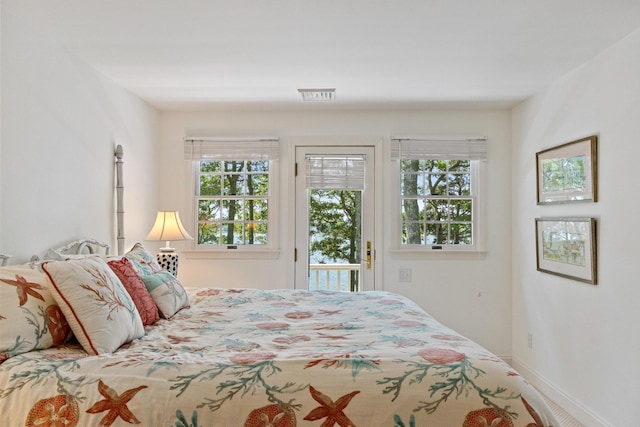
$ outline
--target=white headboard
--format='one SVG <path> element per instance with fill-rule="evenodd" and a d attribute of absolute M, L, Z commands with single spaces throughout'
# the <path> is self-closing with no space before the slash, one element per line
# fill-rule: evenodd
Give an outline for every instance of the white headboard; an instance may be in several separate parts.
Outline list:
<path fill-rule="evenodd" d="M 11 257 L 11 255 L 0 253 L 0 266 L 2 266 L 6 265 L 6 264 Z"/>
<path fill-rule="evenodd" d="M 117 145 L 115 152 L 116 178 L 116 199 L 117 204 L 116 208 L 117 224 L 117 255 L 124 255 L 124 244 L 125 240 L 124 233 L 124 215 L 123 196 L 124 192 L 123 177 L 123 149 L 121 145 Z"/>
<path fill-rule="evenodd" d="M 59 247 L 49 249 L 44 260 L 65 260 L 69 258 L 75 258 L 82 257 L 94 254 L 109 255 L 111 247 L 109 244 L 92 238 L 85 238 L 76 240 Z M 38 255 L 33 255 L 29 261 L 33 262 L 43 261 Z"/>
<path fill-rule="evenodd" d="M 52 248 L 50 251 L 63 258 L 69 255 L 87 255 L 100 253 L 101 250 L 104 255 L 109 255 L 110 249 L 110 245 L 106 243 L 90 238 L 85 238 L 74 241 L 58 248 Z"/>

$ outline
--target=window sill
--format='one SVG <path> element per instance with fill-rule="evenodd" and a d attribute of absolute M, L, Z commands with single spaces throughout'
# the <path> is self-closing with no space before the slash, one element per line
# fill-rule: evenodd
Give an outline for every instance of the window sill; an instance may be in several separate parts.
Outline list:
<path fill-rule="evenodd" d="M 204 249 L 200 250 L 194 250 L 180 251 L 184 255 L 186 259 L 275 259 L 279 258 L 280 250 L 275 249 L 259 250 L 252 249 L 246 250 L 223 249 L 217 250 Z"/>
<path fill-rule="evenodd" d="M 485 259 L 489 251 L 483 250 L 460 250 L 450 249 L 434 250 L 429 247 L 425 247 L 423 248 L 393 248 L 389 250 L 391 256 L 395 258 L 412 259 L 452 259 L 456 260 L 477 259 Z"/>

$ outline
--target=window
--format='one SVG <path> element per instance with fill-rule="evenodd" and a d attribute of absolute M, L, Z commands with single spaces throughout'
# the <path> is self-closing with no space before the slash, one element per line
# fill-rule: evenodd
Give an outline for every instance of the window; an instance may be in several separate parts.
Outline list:
<path fill-rule="evenodd" d="M 397 161 L 399 196 L 399 232 L 398 241 L 401 248 L 417 248 L 421 247 L 439 250 L 477 250 L 481 247 L 480 200 L 479 188 L 481 161 L 486 158 L 486 143 L 484 138 L 446 139 L 407 139 L 397 138 L 392 140 L 392 158 Z"/>
<path fill-rule="evenodd" d="M 268 245 L 269 181 L 269 161 L 230 160 L 232 161 L 199 161 L 199 171 L 197 205 L 198 227 L 197 245 Z"/>
<path fill-rule="evenodd" d="M 471 190 L 472 186 L 471 162 L 467 160 L 401 160 L 401 176 L 402 244 L 435 245 L 473 245 L 473 215 L 475 195 Z"/>
<path fill-rule="evenodd" d="M 197 227 L 196 247 L 200 249 L 263 249 L 274 247 L 275 236 L 273 222 L 269 218 L 275 218 L 274 209 L 274 179 L 279 151 L 279 145 L 276 138 L 244 139 L 233 139 L 204 138 L 185 140 L 185 158 L 193 161 L 195 181 L 194 202 L 195 220 Z"/>

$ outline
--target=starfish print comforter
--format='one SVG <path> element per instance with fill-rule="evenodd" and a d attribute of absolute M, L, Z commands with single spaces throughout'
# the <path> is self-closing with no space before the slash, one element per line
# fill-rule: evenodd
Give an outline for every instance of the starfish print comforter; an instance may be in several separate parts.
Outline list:
<path fill-rule="evenodd" d="M 191 427 L 218 426 L 357 426 L 366 427 L 465 426 L 558 426 L 541 397 L 525 379 L 492 353 L 441 324 L 407 298 L 388 292 L 337 293 L 288 290 L 224 289 L 187 288 L 191 307 L 147 327 L 145 336 L 126 345 L 111 354 L 92 356 L 73 343 L 45 350 L 33 351 L 9 358 L 0 365 L 0 426 L 118 426 L 129 425 Z"/>

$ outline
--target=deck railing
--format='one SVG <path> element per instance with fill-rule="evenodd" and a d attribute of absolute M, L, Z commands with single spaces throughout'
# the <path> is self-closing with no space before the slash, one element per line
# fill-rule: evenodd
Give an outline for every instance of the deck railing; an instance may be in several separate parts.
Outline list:
<path fill-rule="evenodd" d="M 309 290 L 323 290 L 342 291 L 347 292 L 351 291 L 350 286 L 351 271 L 357 271 L 357 283 L 356 290 L 360 288 L 360 272 L 361 264 L 309 264 Z"/>

